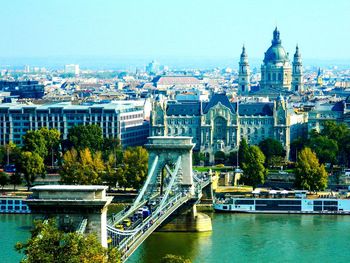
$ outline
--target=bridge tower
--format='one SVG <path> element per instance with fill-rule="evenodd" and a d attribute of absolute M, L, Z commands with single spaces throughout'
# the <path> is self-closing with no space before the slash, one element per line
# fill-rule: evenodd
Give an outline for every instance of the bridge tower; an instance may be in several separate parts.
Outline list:
<path fill-rule="evenodd" d="M 148 144 L 146 144 L 149 154 L 149 170 L 154 167 L 154 171 L 155 176 L 159 175 L 166 166 L 173 166 L 180 159 L 181 160 L 179 170 L 180 177 L 178 179 L 179 190 L 186 193 L 190 193 L 193 197 L 192 202 L 189 202 L 168 219 L 159 230 L 162 231 L 212 231 L 211 218 L 205 214 L 197 212 L 196 204 L 201 198 L 203 189 L 196 189 L 194 180 L 194 176 L 192 168 L 192 150 L 195 146 L 192 142 L 192 137 L 178 136 L 174 137 L 170 136 L 157 136 L 148 138 Z M 207 189 L 211 187 L 211 185 L 207 185 Z"/>

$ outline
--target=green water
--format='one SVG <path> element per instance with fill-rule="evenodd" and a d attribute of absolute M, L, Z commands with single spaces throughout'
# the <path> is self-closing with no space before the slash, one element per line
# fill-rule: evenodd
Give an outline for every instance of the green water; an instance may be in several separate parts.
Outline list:
<path fill-rule="evenodd" d="M 131 258 L 130 262 L 134 263 L 138 262 L 151 263 L 159 262 L 159 259 L 167 253 L 180 254 L 190 259 L 194 262 L 206 262 L 210 263 L 225 262 L 347 262 L 350 258 L 350 216 L 291 215 L 265 215 L 243 214 L 213 214 L 213 233 L 156 233 L 150 236 L 139 248 Z"/>
<path fill-rule="evenodd" d="M 18 262 L 21 260 L 22 256 L 13 249 L 17 241 L 25 241 L 30 235 L 30 231 L 32 224 L 32 215 L 24 215 L 4 214 L 0 214 L 0 263 L 7 263 Z"/>
<path fill-rule="evenodd" d="M 289 215 L 265 215 L 243 214 L 212 214 L 213 220 L 213 232 L 209 233 L 154 233 L 141 245 L 128 262 L 133 263 L 157 263 L 161 257 L 168 253 L 179 254 L 189 258 L 194 262 L 224 262 L 347 262 L 350 258 L 350 216 Z M 25 215 L 0 215 L 0 263 L 17 262 L 22 258 L 12 249 L 17 240 L 24 240 L 29 237 L 29 230 L 31 223 L 31 216 Z"/>

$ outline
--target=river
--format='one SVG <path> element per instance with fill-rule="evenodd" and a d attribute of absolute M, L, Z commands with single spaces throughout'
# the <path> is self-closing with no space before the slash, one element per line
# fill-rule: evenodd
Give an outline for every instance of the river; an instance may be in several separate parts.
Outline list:
<path fill-rule="evenodd" d="M 322 215 L 271 215 L 249 214 L 212 214 L 213 222 L 213 232 L 209 233 L 154 233 L 141 245 L 128 262 L 133 263 L 157 263 L 161 257 L 168 253 L 182 255 L 190 259 L 194 262 L 222 263 L 229 262 L 344 262 L 350 260 L 350 216 Z M 21 256 L 12 249 L 17 240 L 24 240 L 28 237 L 31 217 L 27 215 L 0 215 L 0 262 L 18 262 Z"/>

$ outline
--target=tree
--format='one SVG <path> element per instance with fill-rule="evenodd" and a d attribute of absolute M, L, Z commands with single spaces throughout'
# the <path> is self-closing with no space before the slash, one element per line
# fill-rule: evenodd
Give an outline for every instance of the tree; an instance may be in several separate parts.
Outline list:
<path fill-rule="evenodd" d="M 103 135 L 101 127 L 97 125 L 79 125 L 71 128 L 68 132 L 68 134 L 67 139 L 69 148 L 74 148 L 78 150 L 89 148 L 91 152 L 95 152 L 100 151 L 103 143 Z"/>
<path fill-rule="evenodd" d="M 165 255 L 160 261 L 160 263 L 190 263 L 192 262 L 188 259 L 186 259 L 181 256 L 180 256 L 169 254 Z"/>
<path fill-rule="evenodd" d="M 43 223 L 42 221 L 34 221 L 34 228 L 31 232 L 31 237 L 27 242 L 23 243 L 18 242 L 14 248 L 19 252 L 24 253 L 25 257 L 21 262 L 26 263 L 34 263 L 38 262 L 45 263 L 86 263 L 90 262 L 103 263 L 120 263 L 120 256 L 116 248 L 107 249 L 103 247 L 95 235 L 91 234 L 85 236 L 76 232 L 68 233 L 58 230 L 55 220 L 49 219 L 47 223 Z"/>
<path fill-rule="evenodd" d="M 105 171 L 103 175 L 103 181 L 110 187 L 108 188 L 115 187 L 118 182 L 119 186 L 126 187 L 127 185 L 127 181 L 123 167 L 123 165 L 119 164 L 118 163 L 116 167 L 115 156 L 111 153 L 108 158 L 107 162 L 105 164 Z"/>
<path fill-rule="evenodd" d="M 267 175 L 267 170 L 264 166 L 265 161 L 265 157 L 264 155 L 258 146 L 250 146 L 247 153 L 244 162 L 242 163 L 243 173 L 241 180 L 247 185 L 248 185 L 252 186 L 254 190 L 258 184 L 263 184 Z"/>
<path fill-rule="evenodd" d="M 10 177 L 10 183 L 13 184 L 13 188 L 14 186 L 13 190 L 16 190 L 16 185 L 20 185 L 22 182 L 22 178 L 20 172 L 16 171 L 16 172 L 11 174 Z"/>
<path fill-rule="evenodd" d="M 3 191 L 3 188 L 9 181 L 8 175 L 4 172 L 0 172 L 0 185 Z"/>
<path fill-rule="evenodd" d="M 40 176 L 44 177 L 45 175 L 45 168 L 43 159 L 38 153 L 34 153 L 26 151 L 22 153 L 20 159 L 19 172 L 23 173 L 28 189 L 30 188 L 38 176 Z"/>
<path fill-rule="evenodd" d="M 292 141 L 290 147 L 291 145 L 290 155 L 291 159 L 295 161 L 296 163 L 297 159 L 297 155 L 299 151 L 300 152 L 305 146 L 308 142 L 307 138 L 301 137 L 299 137 Z"/>
<path fill-rule="evenodd" d="M 124 168 L 125 175 L 127 184 L 126 187 L 132 187 L 138 189 L 143 183 L 147 175 L 148 169 L 148 152 L 142 147 L 138 146 L 136 147 L 131 147 L 125 150 L 123 158 Z"/>
<path fill-rule="evenodd" d="M 315 152 L 321 163 L 329 163 L 334 164 L 337 162 L 338 146 L 337 142 L 335 140 L 331 139 L 330 140 L 327 136 L 317 135 L 319 136 L 310 138 L 310 140 L 308 144 L 313 151 Z"/>
<path fill-rule="evenodd" d="M 226 156 L 224 152 L 222 151 L 217 151 L 214 156 L 215 162 L 215 164 L 224 164 L 226 159 Z"/>
<path fill-rule="evenodd" d="M 283 147 L 280 141 L 270 138 L 266 138 L 268 139 L 263 140 L 259 143 L 259 147 L 264 154 L 266 158 L 265 164 L 267 165 L 271 164 L 271 159 L 274 157 L 280 157 L 285 158 L 286 154 L 286 152 Z"/>
<path fill-rule="evenodd" d="M 24 144 L 23 147 L 23 151 L 30 152 L 38 154 L 41 158 L 45 159 L 46 158 L 48 154 L 48 150 L 46 142 L 46 138 L 43 135 L 39 130 L 30 130 L 26 132 L 26 133 L 23 137 Z"/>
<path fill-rule="evenodd" d="M 298 155 L 298 159 L 296 164 L 295 173 L 295 182 L 296 186 L 306 190 L 317 191 L 325 189 L 327 185 L 327 181 L 328 177 L 327 173 L 323 164 L 320 165 L 319 161 L 315 153 L 309 148 L 305 147 Z"/>
<path fill-rule="evenodd" d="M 51 166 L 54 166 L 54 160 L 55 152 L 57 152 L 60 141 L 60 132 L 56 129 L 47 129 L 46 127 L 42 127 L 44 128 L 39 129 L 39 131 L 45 139 L 45 142 L 47 150 L 50 152 L 51 158 Z"/>
<path fill-rule="evenodd" d="M 65 153 L 63 157 L 63 164 L 60 171 L 61 178 L 61 182 L 68 184 L 85 184 L 83 185 L 92 184 L 102 184 L 102 177 L 105 167 L 102 157 L 101 152 L 92 153 L 88 148 L 83 149 L 78 152 L 73 148 Z"/>
<path fill-rule="evenodd" d="M 243 138 L 240 143 L 239 148 L 238 154 L 239 156 L 239 164 L 240 164 L 244 163 L 248 155 L 249 149 L 249 147 L 246 140 Z"/>

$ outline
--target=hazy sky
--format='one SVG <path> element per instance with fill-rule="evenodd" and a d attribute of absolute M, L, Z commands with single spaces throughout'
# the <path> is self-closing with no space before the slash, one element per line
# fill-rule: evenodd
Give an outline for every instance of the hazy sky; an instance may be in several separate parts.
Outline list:
<path fill-rule="evenodd" d="M 95 56 L 152 57 L 158 59 L 162 57 L 213 57 L 230 58 L 239 56 L 242 44 L 245 43 L 249 57 L 261 58 L 271 42 L 273 29 L 277 25 L 281 33 L 282 44 L 291 55 L 297 42 L 304 58 L 329 59 L 350 59 L 350 0 L 255 0 L 152 0 L 105 0 L 101 1 L 93 0 L 2 0 L 0 11 L 1 37 L 0 46 L 0 57 Z"/>

